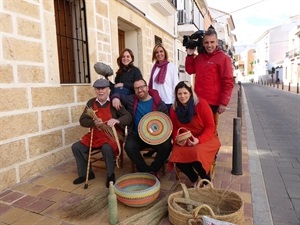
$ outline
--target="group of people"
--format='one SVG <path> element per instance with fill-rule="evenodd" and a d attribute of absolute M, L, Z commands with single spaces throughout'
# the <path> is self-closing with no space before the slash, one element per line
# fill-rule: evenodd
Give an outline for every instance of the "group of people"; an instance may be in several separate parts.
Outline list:
<path fill-rule="evenodd" d="M 212 29 L 208 29 L 203 38 L 203 45 L 206 53 L 193 54 L 195 49 L 187 49 L 187 54 L 185 66 L 188 74 L 195 74 L 195 88 L 187 81 L 179 81 L 177 67 L 168 60 L 168 53 L 162 44 L 157 44 L 153 49 L 152 59 L 154 63 L 150 76 L 149 83 L 144 79 L 140 70 L 134 66 L 134 55 L 130 49 L 123 50 L 117 60 L 119 68 L 116 73 L 115 84 L 106 79 L 97 79 L 93 85 L 96 97 L 89 100 L 79 120 L 81 126 L 90 128 L 90 132 L 83 136 L 81 140 L 72 145 L 72 150 L 76 160 L 79 177 L 72 182 L 77 185 L 84 182 L 89 170 L 88 179 L 95 179 L 91 166 L 87 169 L 89 147 L 102 149 L 103 158 L 106 164 L 107 172 L 106 187 L 110 181 L 115 182 L 114 161 L 117 154 L 118 147 L 114 141 L 106 135 L 103 128 L 104 124 L 122 130 L 126 126 L 130 126 L 129 133 L 124 148 L 129 158 L 135 165 L 138 171 L 151 173 L 158 177 L 157 173 L 168 159 L 170 170 L 175 166 L 181 170 L 194 185 L 200 179 L 210 179 L 209 170 L 220 147 L 220 143 L 216 131 L 216 115 L 223 113 L 230 100 L 232 90 L 234 85 L 230 59 L 218 46 L 217 33 Z M 173 123 L 172 136 L 159 145 L 148 144 L 141 139 L 138 132 L 138 125 L 143 116 L 152 111 L 159 111 L 168 115 Z M 156 154 L 152 163 L 148 166 L 140 151 L 146 148 L 152 148 Z M 183 127 L 190 131 L 191 135 L 184 144 L 178 141 L 178 131 Z M 97 116 L 96 119 L 87 115 L 87 110 L 92 108 Z M 91 137 L 93 141 L 90 147 Z"/>

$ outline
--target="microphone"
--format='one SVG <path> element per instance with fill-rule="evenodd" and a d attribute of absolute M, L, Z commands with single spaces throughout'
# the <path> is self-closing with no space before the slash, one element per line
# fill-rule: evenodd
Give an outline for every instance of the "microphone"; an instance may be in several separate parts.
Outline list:
<path fill-rule="evenodd" d="M 113 71 L 111 67 L 108 65 L 102 62 L 97 62 L 96 64 L 95 62 L 94 68 L 97 73 L 104 76 L 105 77 L 107 77 L 113 75 Z"/>

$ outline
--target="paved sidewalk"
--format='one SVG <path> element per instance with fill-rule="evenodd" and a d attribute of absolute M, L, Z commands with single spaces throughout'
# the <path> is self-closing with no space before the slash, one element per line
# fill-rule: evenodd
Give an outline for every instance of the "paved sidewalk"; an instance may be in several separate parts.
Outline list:
<path fill-rule="evenodd" d="M 96 196 L 100 193 L 107 190 L 105 186 L 105 170 L 95 169 L 96 179 L 89 181 L 89 186 L 87 190 L 83 188 L 84 184 L 77 186 L 71 183 L 77 176 L 76 168 L 74 159 L 70 160 L 32 179 L 19 184 L 1 193 L 0 194 L 0 225 L 8 224 L 19 225 L 31 225 L 35 224 L 46 225 L 67 225 L 76 224 L 103 225 L 108 224 L 108 212 L 101 214 L 97 214 L 83 221 L 69 220 L 65 220 L 60 217 L 61 210 L 65 205 L 76 204 L 91 196 Z M 245 124 L 243 115 L 242 124 L 242 143 L 243 175 L 237 176 L 231 174 L 232 166 L 233 119 L 237 114 L 237 91 L 240 85 L 236 85 L 234 89 L 232 99 L 226 112 L 220 116 L 219 121 L 218 131 L 222 146 L 219 152 L 215 169 L 216 174 L 213 183 L 214 187 L 234 191 L 240 195 L 245 203 L 245 221 L 243 225 L 253 225 L 252 206 L 249 166 Z M 160 198 L 171 193 L 172 188 L 178 184 L 174 171 L 168 172 L 164 175 L 160 174 L 161 180 L 161 191 Z M 150 207 L 136 208 L 131 208 L 120 203 L 118 204 L 119 220 L 121 221 L 141 211 L 145 210 Z M 116 174 L 117 178 L 130 172 L 130 162 L 126 155 L 123 169 L 116 169 Z M 184 175 L 180 173 L 180 181 L 185 183 L 189 186 L 191 185 Z M 160 223 L 166 225 L 170 224 L 167 217 Z"/>

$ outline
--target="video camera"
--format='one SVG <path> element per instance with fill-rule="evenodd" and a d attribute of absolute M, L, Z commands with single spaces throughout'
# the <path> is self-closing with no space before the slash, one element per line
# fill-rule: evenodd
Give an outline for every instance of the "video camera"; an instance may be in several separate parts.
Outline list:
<path fill-rule="evenodd" d="M 187 50 L 188 49 L 193 49 L 197 47 L 197 49 L 198 53 L 203 52 L 204 52 L 203 39 L 205 31 L 203 30 L 199 30 L 189 36 L 185 35 L 183 37 L 183 46 L 185 46 Z"/>
<path fill-rule="evenodd" d="M 185 35 L 183 37 L 183 46 L 185 46 L 187 50 L 188 49 L 193 49 L 197 47 L 197 49 L 198 53 L 206 51 L 205 50 L 203 44 L 203 39 L 205 32 L 204 30 L 199 30 L 189 36 Z M 211 25 L 208 29 L 213 29 L 215 28 Z"/>

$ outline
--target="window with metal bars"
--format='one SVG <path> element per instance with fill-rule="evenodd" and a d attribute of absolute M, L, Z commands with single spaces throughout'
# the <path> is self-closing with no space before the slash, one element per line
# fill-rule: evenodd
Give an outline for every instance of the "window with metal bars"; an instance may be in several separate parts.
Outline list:
<path fill-rule="evenodd" d="M 85 0 L 54 0 L 56 29 L 57 38 L 58 54 L 59 62 L 60 82 L 64 84 L 75 83 L 90 83 L 89 57 L 88 44 L 87 32 L 86 13 Z"/>

